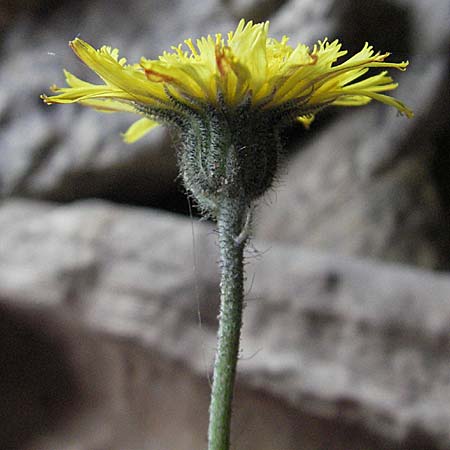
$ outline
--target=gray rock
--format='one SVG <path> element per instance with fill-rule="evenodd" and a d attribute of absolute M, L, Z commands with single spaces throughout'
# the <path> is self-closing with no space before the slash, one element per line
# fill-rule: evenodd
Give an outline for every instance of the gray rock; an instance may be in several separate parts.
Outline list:
<path fill-rule="evenodd" d="M 336 0 L 322 0 L 319 2 L 311 0 L 223 0 L 224 5 L 237 19 L 244 18 L 248 20 L 259 21 L 271 20 L 271 33 L 279 38 L 283 35 L 287 35 L 291 37 L 291 43 L 294 44 L 297 40 L 306 43 L 313 43 L 327 35 L 333 30 L 335 23 L 333 19 L 333 6 Z"/>
<path fill-rule="evenodd" d="M 187 450 L 204 447 L 208 393 L 207 377 L 215 344 L 217 304 L 217 252 L 212 228 L 168 215 L 92 201 L 63 206 L 11 200 L 0 207 L 0 295 L 17 306 L 44 308 L 62 316 L 61 326 L 66 332 L 87 357 L 78 375 L 100 390 L 89 411 L 33 445 L 33 450 L 50 448 L 98 450 L 147 449 Z M 447 449 L 450 441 L 448 403 L 450 399 L 448 324 L 450 320 L 450 278 L 425 271 L 318 253 L 256 240 L 248 255 L 248 287 L 235 413 L 235 447 L 248 450 L 339 449 Z M 63 324 L 72 322 L 73 329 Z"/>
<path fill-rule="evenodd" d="M 414 148 L 397 160 L 393 155 L 383 154 L 389 134 L 398 147 L 405 144 L 401 142 L 402 128 L 410 126 L 401 123 L 401 118 L 393 118 L 394 123 L 385 126 L 382 135 L 375 134 L 365 124 L 380 121 L 379 109 L 367 109 L 338 119 L 324 130 L 301 151 L 290 159 L 278 185 L 262 206 L 255 233 L 257 237 L 278 242 L 300 243 L 305 246 L 350 255 L 366 256 L 418 265 L 431 268 L 441 267 L 447 263 L 448 226 L 435 183 L 430 174 L 430 157 L 424 147 Z M 394 137 L 394 126 L 399 127 L 398 136 Z"/>
<path fill-rule="evenodd" d="M 430 268 L 448 268 L 449 230 L 447 216 L 449 190 L 447 181 L 448 165 L 445 148 L 449 132 L 448 52 L 443 51 L 450 42 L 448 26 L 449 2 L 433 1 L 434 7 L 418 2 L 389 1 L 381 0 L 376 2 L 346 1 L 334 3 L 330 19 L 335 19 L 334 30 L 352 52 L 357 51 L 366 40 L 381 50 L 389 49 L 394 52 L 392 59 L 410 59 L 410 66 L 405 74 L 393 73 L 400 85 L 393 95 L 403 100 L 415 111 L 415 118 L 411 121 L 395 117 L 396 113 L 384 105 L 371 105 L 357 111 L 330 116 L 320 116 L 301 142 L 294 144 L 274 194 L 269 194 L 263 205 L 256 233 L 257 237 L 279 242 L 300 243 L 307 246 L 350 255 L 355 255 L 408 263 Z"/>
<path fill-rule="evenodd" d="M 318 40 L 322 40 L 326 37 L 333 37 L 336 33 L 336 25 L 335 8 L 339 8 L 340 1 L 332 0 L 321 0 L 320 2 L 312 0 L 291 0 L 284 1 L 274 13 L 271 19 L 272 32 L 280 38 L 283 34 L 289 36 L 291 45 L 301 42 L 312 47 Z"/>

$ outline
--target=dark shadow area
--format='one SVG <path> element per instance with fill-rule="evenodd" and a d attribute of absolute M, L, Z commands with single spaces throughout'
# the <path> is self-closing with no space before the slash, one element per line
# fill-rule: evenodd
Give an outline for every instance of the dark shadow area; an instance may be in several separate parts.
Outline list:
<path fill-rule="evenodd" d="M 450 145 L 450 124 L 445 109 L 450 101 L 450 76 L 448 76 L 441 89 L 442 95 L 439 102 L 434 108 L 432 120 L 437 121 L 438 125 L 435 132 L 431 138 L 432 147 L 436 149 L 433 161 L 432 169 L 435 180 L 445 208 L 450 212 L 450 153 L 449 149 Z M 450 74 L 450 64 L 449 62 L 447 73 Z"/>
<path fill-rule="evenodd" d="M 21 450 L 31 438 L 57 425 L 75 409 L 78 404 L 80 392 L 79 387 L 67 355 L 67 347 L 51 320 L 41 312 L 24 311 L 4 305 L 3 301 L 0 305 L 0 400 L 0 449 Z"/>
<path fill-rule="evenodd" d="M 133 206 L 153 208 L 189 216 L 192 210 L 192 215 L 198 217 L 200 216 L 199 212 L 195 205 L 195 201 L 191 200 L 191 211 L 190 211 L 188 198 L 180 180 L 176 179 L 171 183 L 164 182 L 165 185 L 164 190 L 152 189 L 151 181 L 147 184 L 145 180 L 145 176 L 136 175 L 129 171 L 122 171 L 118 170 L 113 179 L 107 173 L 101 174 L 97 172 L 94 174 L 79 174 L 73 179 L 72 188 L 70 188 L 70 180 L 65 179 L 67 190 L 71 195 L 63 196 L 53 196 L 45 197 L 49 200 L 61 203 L 66 203 L 89 198 L 96 198 L 109 201 L 114 203 Z M 90 176 L 96 176 L 96 193 L 90 190 L 88 194 L 83 193 L 83 178 L 88 180 Z"/>
<path fill-rule="evenodd" d="M 149 190 L 141 189 L 139 185 L 135 183 L 131 177 L 126 177 L 116 189 L 110 189 L 97 197 L 120 204 L 144 207 L 149 207 L 167 211 L 183 215 L 200 217 L 199 210 L 195 207 L 195 200 L 189 199 L 180 180 L 174 180 L 172 184 L 168 186 L 164 193 L 156 193 Z M 191 208 L 188 205 L 190 200 Z"/>
<path fill-rule="evenodd" d="M 414 41 L 411 37 L 411 17 L 407 8 L 386 0 L 342 0 L 336 10 L 336 15 L 338 23 L 338 35 L 344 47 L 351 54 L 357 53 L 363 46 L 365 42 L 369 42 L 376 51 L 384 52 L 388 51 L 393 54 L 390 59 L 395 62 L 399 62 L 410 57 L 412 51 L 410 43 Z"/>

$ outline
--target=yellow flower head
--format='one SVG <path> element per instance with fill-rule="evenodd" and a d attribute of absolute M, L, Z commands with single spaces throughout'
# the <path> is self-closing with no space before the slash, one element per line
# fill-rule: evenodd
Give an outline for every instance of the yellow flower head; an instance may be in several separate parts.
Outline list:
<path fill-rule="evenodd" d="M 78 37 L 69 44 L 79 58 L 104 81 L 100 85 L 84 82 L 65 70 L 67 88 L 52 87 L 53 96 L 42 96 L 45 103 L 80 103 L 103 112 L 127 111 L 144 116 L 132 125 L 124 135 L 125 141 L 134 142 L 160 123 L 176 124 L 184 118 L 186 108 L 197 112 L 208 108 L 233 109 L 246 102 L 251 104 L 251 108 L 269 111 L 278 111 L 291 121 L 298 119 L 306 126 L 312 121 L 316 112 L 327 106 L 356 106 L 366 104 L 373 99 L 393 106 L 408 117 L 412 117 L 412 111 L 401 102 L 383 93 L 398 87 L 386 71 L 361 79 L 371 68 L 393 68 L 405 70 L 409 62 L 393 63 L 385 61 L 390 53 L 375 52 L 367 43 L 360 52 L 338 64 L 337 59 L 347 54 L 338 41 L 320 41 L 311 49 L 301 43 L 292 48 L 285 35 L 280 41 L 268 36 L 269 22 L 255 24 L 241 20 L 234 32 L 229 32 L 226 38 L 219 34 L 198 39 L 194 42 L 190 39 L 166 52 L 156 60 L 142 58 L 138 64 L 126 64 L 126 58 L 119 58 L 118 50 L 105 46 L 96 50 Z"/>

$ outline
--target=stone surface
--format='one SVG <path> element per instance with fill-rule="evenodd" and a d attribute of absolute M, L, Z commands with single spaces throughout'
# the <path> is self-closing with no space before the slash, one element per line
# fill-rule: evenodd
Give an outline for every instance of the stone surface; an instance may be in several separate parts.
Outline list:
<path fill-rule="evenodd" d="M 349 255 L 366 256 L 432 268 L 448 266 L 449 226 L 444 206 L 431 175 L 431 156 L 420 143 L 410 154 L 391 161 L 382 161 L 380 155 L 386 147 L 387 131 L 378 136 L 364 126 L 380 119 L 378 111 L 369 109 L 339 118 L 325 129 L 310 143 L 305 144 L 304 149 L 289 160 L 285 174 L 260 210 L 255 233 L 257 237 L 273 241 L 295 243 Z M 394 118 L 394 123 L 384 126 L 391 128 L 391 135 L 394 140 L 394 128 L 405 127 L 400 118 Z"/>
<path fill-rule="evenodd" d="M 0 207 L 0 295 L 21 308 L 38 308 L 62 315 L 60 327 L 86 357 L 77 374 L 96 392 L 102 386 L 90 412 L 80 415 L 46 439 L 37 441 L 29 450 L 62 449 L 135 450 L 150 449 L 185 450 L 203 448 L 209 387 L 207 377 L 214 348 L 217 306 L 217 280 L 215 236 L 210 227 L 169 215 L 92 201 L 65 206 L 10 200 Z M 450 277 L 421 270 L 323 254 L 256 240 L 248 255 L 248 288 L 235 414 L 235 449 L 258 450 L 333 449 L 447 449 L 450 441 L 448 404 L 450 396 L 448 324 L 450 320 Z M 70 365 L 75 366 L 79 357 L 75 352 Z M 73 329 L 63 324 L 73 322 Z"/>

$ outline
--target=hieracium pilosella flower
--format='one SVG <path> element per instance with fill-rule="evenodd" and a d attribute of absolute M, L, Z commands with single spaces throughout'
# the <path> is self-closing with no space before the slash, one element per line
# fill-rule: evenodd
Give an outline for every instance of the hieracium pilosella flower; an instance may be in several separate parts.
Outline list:
<path fill-rule="evenodd" d="M 411 118 L 412 112 L 404 104 L 384 93 L 398 87 L 386 71 L 362 78 L 372 68 L 393 68 L 405 70 L 408 62 L 395 63 L 385 62 L 390 53 L 376 53 L 367 43 L 360 52 L 340 63 L 336 61 L 346 54 L 337 40 L 319 42 L 311 49 L 304 45 L 289 46 L 287 36 L 279 40 L 268 37 L 269 22 L 255 24 L 241 20 L 235 31 L 224 37 L 220 34 L 197 39 L 195 43 L 190 39 L 154 60 L 143 58 L 136 64 L 127 64 L 125 58 L 119 58 L 118 50 L 105 46 L 96 50 L 78 37 L 69 44 L 81 60 L 104 81 L 99 85 L 84 82 L 65 70 L 67 88 L 52 87 L 53 96 L 41 96 L 46 103 L 80 103 L 103 112 L 130 112 L 143 116 L 124 133 L 125 142 L 135 142 L 159 124 L 166 124 L 178 130 L 180 137 L 179 163 L 186 188 L 190 190 L 206 213 L 214 215 L 220 195 L 243 197 L 248 204 L 265 192 L 272 182 L 277 166 L 280 149 L 279 131 L 299 120 L 307 127 L 318 111 L 329 106 L 358 106 L 376 100 L 395 107 L 400 112 Z"/>

